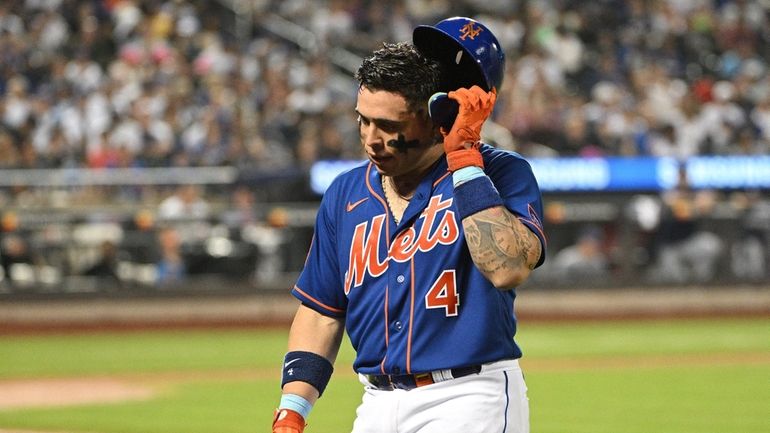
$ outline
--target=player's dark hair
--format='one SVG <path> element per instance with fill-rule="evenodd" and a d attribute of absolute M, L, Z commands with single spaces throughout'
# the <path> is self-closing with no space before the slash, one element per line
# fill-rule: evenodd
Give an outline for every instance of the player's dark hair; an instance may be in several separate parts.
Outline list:
<path fill-rule="evenodd" d="M 442 71 L 439 63 L 420 54 L 414 46 L 408 43 L 384 43 L 382 48 L 373 52 L 371 56 L 364 59 L 355 76 L 361 86 L 374 91 L 385 91 L 403 95 L 412 110 L 427 106 L 427 102 L 432 95 L 439 91 Z"/>

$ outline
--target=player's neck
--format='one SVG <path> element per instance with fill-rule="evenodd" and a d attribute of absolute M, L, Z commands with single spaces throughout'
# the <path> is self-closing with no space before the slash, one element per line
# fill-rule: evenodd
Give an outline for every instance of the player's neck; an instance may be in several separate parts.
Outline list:
<path fill-rule="evenodd" d="M 409 179 L 405 180 L 402 178 L 400 182 L 396 182 L 396 178 L 384 175 L 382 176 L 383 184 L 383 189 L 386 193 L 391 193 L 403 200 L 409 201 L 412 197 L 416 189 L 419 184 L 419 180 L 413 181 Z"/>
<path fill-rule="evenodd" d="M 391 176 L 384 176 L 395 194 L 406 200 L 411 199 L 420 183 L 434 167 L 440 158 L 433 160 L 428 159 L 425 165 L 403 175 Z"/>

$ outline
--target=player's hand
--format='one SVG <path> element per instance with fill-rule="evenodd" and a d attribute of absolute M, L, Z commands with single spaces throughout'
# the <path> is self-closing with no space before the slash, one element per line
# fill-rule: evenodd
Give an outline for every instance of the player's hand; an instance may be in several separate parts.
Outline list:
<path fill-rule="evenodd" d="M 483 167 L 483 161 L 479 150 L 481 129 L 483 124 L 491 114 L 496 100 L 496 89 L 487 92 L 475 85 L 469 89 L 463 88 L 447 93 L 448 97 L 458 102 L 459 107 L 456 119 L 450 131 L 446 131 L 441 127 L 441 132 L 444 137 L 444 149 L 447 156 L 450 171 L 455 171 L 461 168 L 471 166 Z"/>
<path fill-rule="evenodd" d="M 287 409 L 276 410 L 272 428 L 272 433 L 303 433 L 306 424 L 304 419 L 300 414 L 295 411 Z"/>

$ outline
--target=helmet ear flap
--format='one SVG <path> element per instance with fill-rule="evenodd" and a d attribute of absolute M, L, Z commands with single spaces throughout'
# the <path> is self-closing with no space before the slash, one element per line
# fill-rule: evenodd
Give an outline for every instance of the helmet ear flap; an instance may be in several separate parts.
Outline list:
<path fill-rule="evenodd" d="M 453 17 L 438 22 L 435 26 L 425 25 L 417 26 L 413 32 L 413 43 L 421 53 L 440 62 L 445 70 L 441 90 L 447 92 L 463 87 L 469 88 L 476 84 L 489 92 L 494 88 L 499 90 L 502 84 L 505 66 L 505 55 L 495 35 L 482 23 L 466 17 Z"/>

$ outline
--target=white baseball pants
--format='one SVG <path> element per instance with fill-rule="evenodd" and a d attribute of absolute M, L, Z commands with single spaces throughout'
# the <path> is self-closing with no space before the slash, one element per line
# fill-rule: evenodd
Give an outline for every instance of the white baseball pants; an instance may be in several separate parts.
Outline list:
<path fill-rule="evenodd" d="M 351 433 L 529 433 L 529 408 L 526 385 L 517 360 L 505 360 L 483 365 L 480 373 L 416 388 L 411 390 L 380 390 L 373 387 L 364 375 L 359 375 L 359 379 L 366 388 Z"/>

